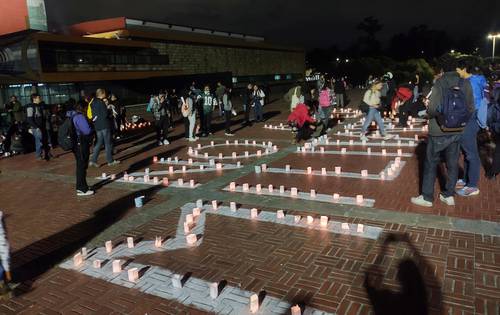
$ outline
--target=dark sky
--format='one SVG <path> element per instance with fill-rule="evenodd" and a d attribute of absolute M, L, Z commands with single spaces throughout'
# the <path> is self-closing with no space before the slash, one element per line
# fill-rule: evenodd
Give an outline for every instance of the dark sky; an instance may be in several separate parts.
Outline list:
<path fill-rule="evenodd" d="M 306 48 L 327 47 L 336 44 L 344 48 L 361 34 L 354 28 L 364 17 L 372 15 L 380 20 L 384 27 L 379 37 L 384 41 L 396 33 L 407 31 L 412 25 L 425 24 L 432 28 L 446 31 L 456 38 L 465 37 L 481 37 L 486 43 L 486 33 L 490 31 L 500 31 L 500 0 L 415 0 L 411 1 L 397 0 L 342 0 L 305 1 L 295 0 L 64 0 L 45 0 L 49 22 L 49 28 L 95 19 L 120 16 L 135 17 L 141 19 L 240 32 L 265 36 L 269 41 L 298 45 Z"/>

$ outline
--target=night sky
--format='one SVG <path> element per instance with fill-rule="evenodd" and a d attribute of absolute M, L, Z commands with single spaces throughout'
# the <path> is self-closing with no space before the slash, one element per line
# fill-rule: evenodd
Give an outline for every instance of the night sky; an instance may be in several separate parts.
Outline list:
<path fill-rule="evenodd" d="M 427 24 L 431 28 L 447 31 L 453 38 L 482 38 L 487 44 L 486 33 L 493 31 L 500 31 L 500 0 L 451 1 L 447 0 L 417 0 L 411 1 L 381 0 L 377 1 L 355 0 L 339 1 L 335 0 L 313 1 L 287 0 L 139 0 L 70 0 L 66 1 L 56 0 L 45 0 L 49 22 L 49 29 L 54 29 L 60 26 L 88 20 L 120 16 L 163 22 L 224 30 L 265 36 L 270 41 L 301 46 L 306 48 L 327 47 L 334 45 L 345 47 L 352 43 L 361 33 L 355 27 L 365 16 L 374 16 L 385 26 L 379 34 L 379 39 L 386 42 L 394 33 L 406 32 L 412 25 Z"/>

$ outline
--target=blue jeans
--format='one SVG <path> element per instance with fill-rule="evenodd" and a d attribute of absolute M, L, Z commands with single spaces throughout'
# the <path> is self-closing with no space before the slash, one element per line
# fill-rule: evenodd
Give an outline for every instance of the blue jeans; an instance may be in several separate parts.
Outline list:
<path fill-rule="evenodd" d="M 320 107 L 319 112 L 320 110 L 321 121 L 323 122 L 325 129 L 326 130 L 329 126 L 330 118 L 332 110 L 333 109 L 332 106 L 327 106 L 329 107 Z"/>
<path fill-rule="evenodd" d="M 381 135 L 385 135 L 385 129 L 383 120 L 378 109 L 371 107 L 370 106 L 368 113 L 367 113 L 365 121 L 362 127 L 362 131 L 361 134 L 364 135 L 366 134 L 368 128 L 374 119 L 379 127 Z"/>
<path fill-rule="evenodd" d="M 38 129 L 33 129 L 33 134 L 35 141 L 35 148 L 36 158 L 41 158 L 42 154 L 43 144 L 43 133 L 41 129 L 37 128 Z"/>
<path fill-rule="evenodd" d="M 263 119 L 262 103 L 259 101 L 255 101 L 254 111 L 255 113 L 255 120 L 258 121 L 262 121 Z"/>
<path fill-rule="evenodd" d="M 476 114 L 474 114 L 469 121 L 464 130 L 461 143 L 461 148 L 464 153 L 464 180 L 466 183 L 467 187 L 477 188 L 479 180 L 480 174 L 481 163 L 479 154 L 478 150 L 477 139 L 477 135 L 480 128 L 476 120 Z"/>
<path fill-rule="evenodd" d="M 447 177 L 444 191 L 441 193 L 446 197 L 454 196 L 456 182 L 458 177 L 458 161 L 460 149 L 460 145 L 462 134 L 457 135 L 433 136 L 429 136 L 427 146 L 423 173 L 422 190 L 422 195 L 426 201 L 433 202 L 434 198 L 434 188 L 437 175 L 437 167 L 441 160 L 441 152 L 445 154 L 447 173 Z"/>
<path fill-rule="evenodd" d="M 96 163 L 97 163 L 98 156 L 102 146 L 104 145 L 105 146 L 106 156 L 107 163 L 112 163 L 113 161 L 113 155 L 112 157 L 113 148 L 110 129 L 102 129 L 104 130 L 100 130 L 96 131 L 96 136 L 97 140 L 94 148 L 91 160 L 91 162 Z"/>

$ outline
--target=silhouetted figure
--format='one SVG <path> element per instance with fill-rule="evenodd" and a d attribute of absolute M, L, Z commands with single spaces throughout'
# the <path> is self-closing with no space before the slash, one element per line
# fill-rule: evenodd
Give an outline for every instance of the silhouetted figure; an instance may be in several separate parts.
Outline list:
<path fill-rule="evenodd" d="M 382 245 L 381 250 L 376 262 L 366 271 L 364 285 L 376 315 L 426 315 L 431 313 L 430 309 L 440 315 L 441 305 L 441 290 L 437 280 L 431 279 L 427 284 L 422 274 L 426 269 L 427 264 L 409 239 L 407 234 L 389 234 Z M 383 260 L 387 249 L 387 245 L 392 242 L 405 242 L 412 252 L 413 258 L 406 257 L 398 263 L 398 269 L 396 277 L 401 287 L 401 291 L 393 291 L 389 289 L 381 287 L 382 279 L 374 279 L 381 274 L 379 265 Z"/>

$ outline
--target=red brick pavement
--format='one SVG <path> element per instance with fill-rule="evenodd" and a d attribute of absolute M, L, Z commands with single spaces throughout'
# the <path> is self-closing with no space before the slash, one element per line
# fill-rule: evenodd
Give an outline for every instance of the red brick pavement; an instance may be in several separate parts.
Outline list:
<path fill-rule="evenodd" d="M 347 222 L 383 227 L 386 232 L 406 233 L 418 252 L 414 252 L 404 243 L 392 243 L 383 251 L 383 237 L 376 241 L 368 239 L 264 222 L 258 222 L 208 214 L 203 243 L 198 247 L 135 257 L 136 262 L 164 267 L 179 273 L 193 272 L 193 276 L 210 281 L 228 280 L 228 284 L 255 292 L 264 290 L 271 296 L 294 302 L 302 302 L 312 307 L 339 314 L 369 314 L 372 310 L 370 301 L 364 288 L 365 271 L 370 271 L 382 287 L 395 291 L 399 289 L 397 277 L 398 266 L 402 259 L 410 258 L 416 262 L 426 284 L 430 304 L 435 308 L 432 314 L 496 314 L 500 306 L 500 290 L 497 285 L 500 278 L 500 238 L 473 234 L 416 227 L 350 218 Z M 107 314 L 112 311 L 117 313 L 137 314 L 154 306 L 158 308 L 157 313 L 182 313 L 186 309 L 174 302 L 162 300 L 71 272 L 56 268 L 35 282 L 33 290 L 6 304 L 0 305 L 0 310 L 8 305 L 21 314 L 57 314 L 80 311 L 84 314 Z M 120 237 L 116 241 L 132 236 L 153 239 L 156 235 L 174 236 L 180 210 L 154 220 Z M 347 221 L 342 217 L 331 217 L 332 220 Z M 305 213 L 291 211 L 288 213 L 305 215 Z"/>
<path fill-rule="evenodd" d="M 410 198 L 419 194 L 419 165 L 416 157 L 408 159 L 403 158 L 407 163 L 397 178 L 392 181 L 377 181 L 365 179 L 314 176 L 287 174 L 263 173 L 257 174 L 253 173 L 238 179 L 236 183 L 240 185 L 244 183 L 267 185 L 272 184 L 276 187 L 282 185 L 289 187 L 296 187 L 301 191 L 309 191 L 314 188 L 317 193 L 326 194 L 340 193 L 341 196 L 354 196 L 361 194 L 368 198 L 374 199 L 376 208 L 396 211 L 447 216 L 462 218 L 500 222 L 500 195 L 498 191 L 500 180 L 492 181 L 487 180 L 483 177 L 480 181 L 479 187 L 481 191 L 480 195 L 467 198 L 455 197 L 456 203 L 455 207 L 446 206 L 438 200 L 439 184 L 436 180 L 435 194 L 436 200 L 432 208 L 419 207 L 410 203 Z M 293 154 L 288 157 L 292 164 L 315 166 L 325 162 L 321 155 L 313 154 L 298 155 Z M 346 170 L 356 163 L 349 161 L 350 156 L 342 156 L 336 155 L 331 157 L 330 165 L 342 166 L 345 160 L 348 166 Z M 370 164 L 366 163 L 361 167 L 370 169 Z M 365 160 L 373 158 L 365 157 Z M 304 158 L 308 162 L 303 162 Z"/>

